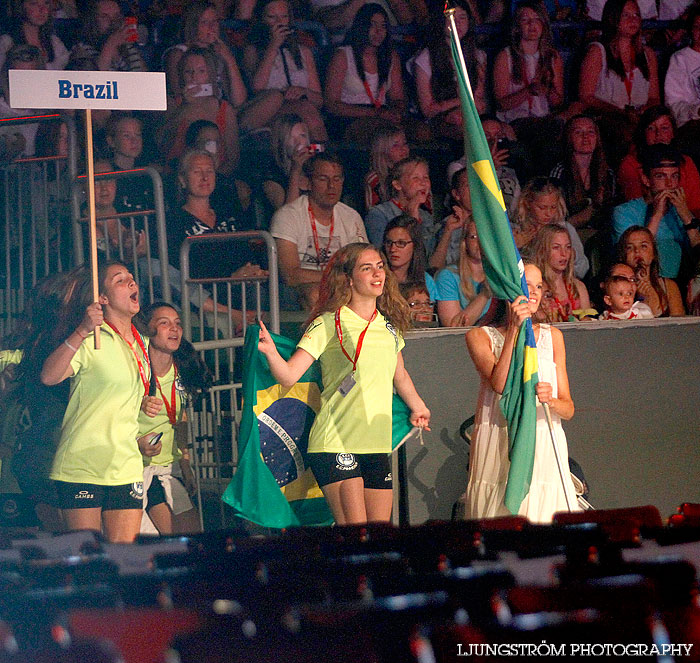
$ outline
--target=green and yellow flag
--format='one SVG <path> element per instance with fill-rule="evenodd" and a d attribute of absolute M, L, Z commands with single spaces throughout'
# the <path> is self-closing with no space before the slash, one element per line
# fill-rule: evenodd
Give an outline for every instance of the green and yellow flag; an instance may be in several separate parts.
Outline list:
<path fill-rule="evenodd" d="M 504 202 L 486 138 L 475 105 L 461 50 L 453 24 L 451 30 L 451 48 L 457 79 L 463 117 L 465 148 L 473 216 L 477 228 L 486 277 L 495 297 L 510 302 L 528 292 L 523 272 L 523 264 L 514 241 Z M 521 503 L 529 491 L 534 459 L 536 419 L 536 403 L 535 386 L 538 381 L 536 346 L 531 322 L 528 318 L 518 338 L 500 404 L 508 427 L 510 466 L 504 504 L 515 515 L 518 511 Z"/>

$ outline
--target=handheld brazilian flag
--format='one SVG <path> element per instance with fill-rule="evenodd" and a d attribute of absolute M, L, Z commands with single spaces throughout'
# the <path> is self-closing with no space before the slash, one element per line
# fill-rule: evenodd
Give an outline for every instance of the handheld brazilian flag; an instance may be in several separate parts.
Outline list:
<path fill-rule="evenodd" d="M 490 152 L 476 108 L 454 21 L 450 16 L 451 50 L 456 73 L 463 117 L 465 148 L 473 216 L 477 227 L 486 277 L 495 297 L 511 302 L 517 297 L 528 293 L 523 271 L 523 264 L 515 244 Z M 516 342 L 505 388 L 500 403 L 508 428 L 510 466 L 504 504 L 514 514 L 518 512 L 521 503 L 529 490 L 534 460 L 536 420 L 536 405 L 535 386 L 538 381 L 536 346 L 531 322 L 528 318 Z M 446 9 L 448 17 L 453 10 Z"/>
<path fill-rule="evenodd" d="M 238 469 L 222 497 L 240 517 L 263 526 L 273 528 L 331 524 L 333 519 L 324 497 L 305 461 L 310 430 L 321 403 L 322 383 L 320 365 L 316 361 L 296 384 L 288 389 L 279 385 L 271 373 L 266 359 L 258 350 L 259 326 L 248 326 L 244 348 L 243 406 L 239 437 Z M 392 407 L 392 448 L 395 449 L 415 432 L 409 421 L 410 412 L 404 402 L 395 394 Z M 297 344 L 283 336 L 271 334 L 280 355 L 287 361 L 294 352 Z"/>

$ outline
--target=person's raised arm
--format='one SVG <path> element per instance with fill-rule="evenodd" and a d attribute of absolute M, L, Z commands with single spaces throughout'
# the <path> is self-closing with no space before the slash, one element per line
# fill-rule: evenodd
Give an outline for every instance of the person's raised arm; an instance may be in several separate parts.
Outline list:
<path fill-rule="evenodd" d="M 397 356 L 397 363 L 393 380 L 396 391 L 411 411 L 410 420 L 412 425 L 429 431 L 431 413 L 419 395 L 411 378 L 405 367 L 401 351 Z"/>
<path fill-rule="evenodd" d="M 556 366 L 557 388 L 557 398 L 553 397 L 552 385 L 544 382 L 539 382 L 536 386 L 537 397 L 541 403 L 548 404 L 552 412 L 556 413 L 561 419 L 568 420 L 574 416 L 574 404 L 570 394 L 569 381 L 566 366 L 566 356 L 563 335 L 559 329 L 551 327 L 551 332 L 553 347 L 553 358 Z"/>
<path fill-rule="evenodd" d="M 297 382 L 311 366 L 314 361 L 314 357 L 305 350 L 298 348 L 288 361 L 284 360 L 279 353 L 264 323 L 260 320 L 260 333 L 258 347 L 259 351 L 266 357 L 271 371 L 276 380 L 285 388 L 289 388 Z"/>
<path fill-rule="evenodd" d="M 73 375 L 73 370 L 71 366 L 71 360 L 89 333 L 102 324 L 104 319 L 101 304 L 97 302 L 88 305 L 84 318 L 77 327 L 49 356 L 45 361 L 41 371 L 40 378 L 42 383 L 48 386 L 56 385 Z"/>

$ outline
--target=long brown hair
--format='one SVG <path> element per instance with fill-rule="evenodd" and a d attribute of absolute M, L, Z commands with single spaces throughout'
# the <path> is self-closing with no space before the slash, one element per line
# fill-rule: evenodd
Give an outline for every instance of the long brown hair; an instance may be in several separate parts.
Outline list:
<path fill-rule="evenodd" d="M 635 0 L 607 0 L 603 9 L 601 20 L 602 24 L 602 35 L 601 40 L 606 53 L 606 65 L 609 70 L 613 71 L 622 79 L 626 79 L 626 72 L 617 47 L 617 34 L 619 25 L 625 5 L 629 2 L 634 2 L 639 7 Z M 642 28 L 632 40 L 632 45 L 634 49 L 634 65 L 639 68 L 644 78 L 649 80 L 649 68 L 642 40 Z"/>
<path fill-rule="evenodd" d="M 323 313 L 334 312 L 350 302 L 352 294 L 350 281 L 353 270 L 362 252 L 369 249 L 375 250 L 385 263 L 385 282 L 383 292 L 377 299 L 377 308 L 392 325 L 402 334 L 409 330 L 412 326 L 409 306 L 401 295 L 396 279 L 388 267 L 388 263 L 385 254 L 369 243 L 352 243 L 343 247 L 334 254 L 325 267 L 319 287 L 319 298 L 308 319 L 307 324 Z"/>
<path fill-rule="evenodd" d="M 541 0 L 525 0 L 519 3 L 512 18 L 510 40 L 510 47 L 512 66 L 511 76 L 514 82 L 519 83 L 524 82 L 524 55 L 521 48 L 522 33 L 519 24 L 519 19 L 524 9 L 530 9 L 536 13 L 542 25 L 542 33 L 539 40 L 538 48 L 539 56 L 536 67 L 536 73 L 548 86 L 552 85 L 554 78 L 553 62 L 556 54 L 556 50 L 553 44 L 553 38 L 548 13 Z"/>
<path fill-rule="evenodd" d="M 547 224 L 540 228 L 531 245 L 531 250 L 528 255 L 532 262 L 539 268 L 542 273 L 544 280 L 552 290 L 556 281 L 556 276 L 550 264 L 550 256 L 553 239 L 556 234 L 563 233 L 570 239 L 570 235 L 565 227 L 555 224 Z M 578 297 L 580 297 L 576 284 L 574 272 L 574 251 L 572 250 L 571 257 L 563 274 L 563 279 L 568 293 L 572 292 Z"/>

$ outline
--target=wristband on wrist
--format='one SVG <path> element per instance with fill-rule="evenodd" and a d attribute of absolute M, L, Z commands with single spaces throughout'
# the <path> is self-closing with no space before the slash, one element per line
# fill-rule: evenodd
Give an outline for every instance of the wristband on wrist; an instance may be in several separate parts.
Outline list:
<path fill-rule="evenodd" d="M 83 340 L 87 338 L 87 335 L 83 336 L 79 328 L 79 327 L 75 329 L 75 333 L 77 333 Z"/>
<path fill-rule="evenodd" d="M 689 223 L 685 224 L 684 223 L 684 228 L 686 231 L 694 229 L 700 229 L 700 221 L 697 217 L 693 217 Z"/>
<path fill-rule="evenodd" d="M 79 348 L 77 348 L 68 342 L 68 340 L 64 340 L 64 345 L 65 345 L 71 349 L 74 353 L 77 353 L 78 349 Z"/>

